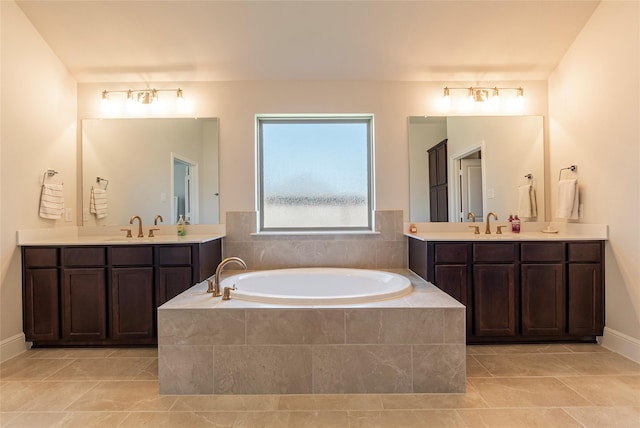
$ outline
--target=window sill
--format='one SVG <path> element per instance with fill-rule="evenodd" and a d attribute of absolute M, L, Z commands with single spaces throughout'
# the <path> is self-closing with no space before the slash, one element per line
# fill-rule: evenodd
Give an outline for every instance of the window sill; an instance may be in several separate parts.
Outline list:
<path fill-rule="evenodd" d="M 359 230 L 353 231 L 316 231 L 310 230 L 308 231 L 266 231 L 256 232 L 249 234 L 252 236 L 291 236 L 302 235 L 307 236 L 312 235 L 316 236 L 327 235 L 380 235 L 380 232 L 376 231 Z"/>

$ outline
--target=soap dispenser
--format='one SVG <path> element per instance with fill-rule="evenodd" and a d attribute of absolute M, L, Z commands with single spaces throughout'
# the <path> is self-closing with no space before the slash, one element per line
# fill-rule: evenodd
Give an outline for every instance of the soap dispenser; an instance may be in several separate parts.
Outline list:
<path fill-rule="evenodd" d="M 511 223 L 513 233 L 520 233 L 521 223 L 520 219 L 519 218 L 516 214 Z"/>
<path fill-rule="evenodd" d="M 177 224 L 177 235 L 180 236 L 185 236 L 186 234 L 185 226 L 185 222 L 182 215 L 179 215 L 179 218 Z"/>

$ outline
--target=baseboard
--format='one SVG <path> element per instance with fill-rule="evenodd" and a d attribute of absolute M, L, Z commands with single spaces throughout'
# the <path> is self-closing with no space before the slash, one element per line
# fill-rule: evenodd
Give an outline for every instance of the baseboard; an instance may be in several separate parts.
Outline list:
<path fill-rule="evenodd" d="M 22 353 L 27 351 L 30 347 L 30 342 L 26 342 L 24 333 L 20 333 L 15 335 L 0 342 L 0 362 L 6 361 Z"/>
<path fill-rule="evenodd" d="M 604 347 L 622 355 L 636 362 L 640 363 L 640 340 L 634 338 L 612 329 L 605 327 L 604 330 L 604 334 L 598 342 Z"/>

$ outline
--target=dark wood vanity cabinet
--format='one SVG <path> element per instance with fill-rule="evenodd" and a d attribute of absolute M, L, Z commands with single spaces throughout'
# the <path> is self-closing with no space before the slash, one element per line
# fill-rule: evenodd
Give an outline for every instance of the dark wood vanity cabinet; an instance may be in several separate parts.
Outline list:
<path fill-rule="evenodd" d="M 216 266 L 221 262 L 221 239 L 199 244 L 181 244 L 98 246 L 22 247 L 23 267 L 23 308 L 25 337 L 37 346 L 76 345 L 141 345 L 157 343 L 156 320 L 156 310 L 158 306 L 195 284 L 214 274 Z"/>
<path fill-rule="evenodd" d="M 409 268 L 467 306 L 467 343 L 495 343 L 557 341 L 594 341 L 596 336 L 604 334 L 604 284 L 603 279 L 604 241 L 525 241 L 493 242 L 465 241 L 456 242 L 424 241 L 409 239 Z"/>

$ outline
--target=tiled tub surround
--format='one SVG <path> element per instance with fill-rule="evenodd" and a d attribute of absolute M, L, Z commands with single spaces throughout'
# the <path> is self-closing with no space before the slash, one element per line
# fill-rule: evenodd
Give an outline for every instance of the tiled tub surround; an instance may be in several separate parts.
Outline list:
<path fill-rule="evenodd" d="M 223 243 L 223 257 L 236 256 L 242 258 L 247 264 L 250 270 L 257 270 L 298 267 L 339 267 L 373 269 L 401 269 L 407 267 L 407 239 L 403 234 L 403 211 L 375 211 L 374 216 L 376 233 L 352 233 L 332 234 L 328 233 L 286 234 L 256 234 L 257 212 L 226 212 L 226 234 Z"/>
<path fill-rule="evenodd" d="M 423 393 L 460 393 L 465 391 L 465 308 L 456 301 L 408 270 L 392 270 L 409 277 L 415 287 L 414 292 L 401 298 L 365 304 L 330 306 L 293 306 L 271 305 L 236 300 L 222 301 L 206 293 L 206 282 L 197 285 L 158 308 L 158 352 L 160 393 L 165 394 L 266 394 Z"/>

